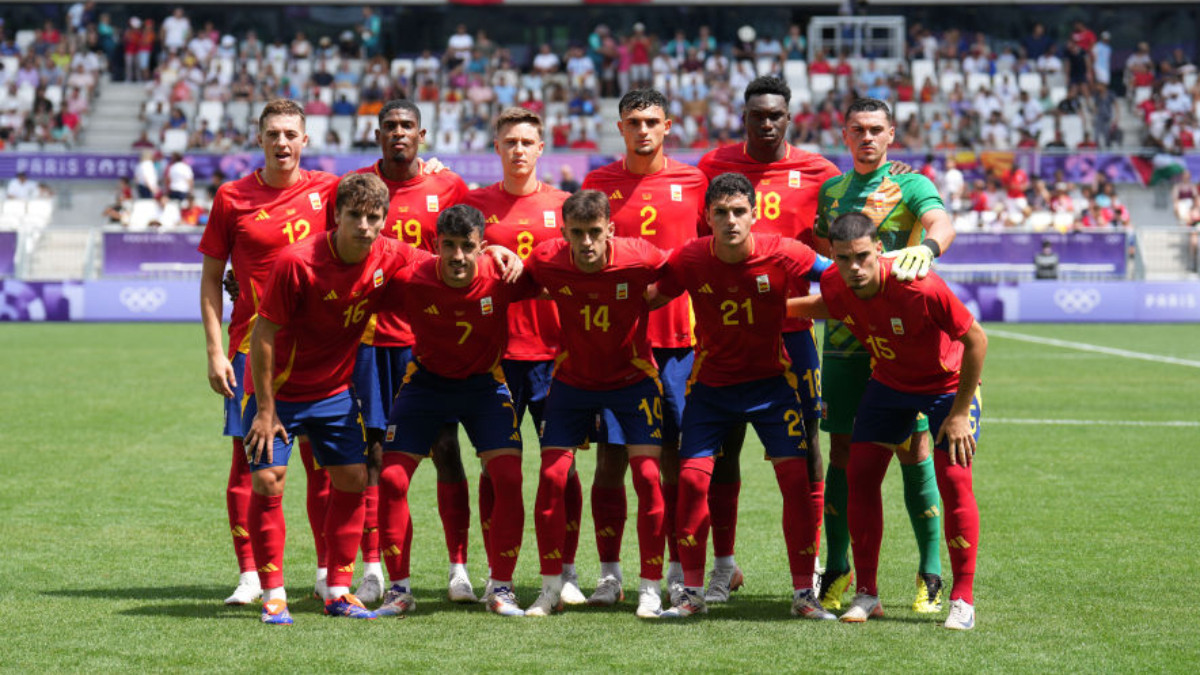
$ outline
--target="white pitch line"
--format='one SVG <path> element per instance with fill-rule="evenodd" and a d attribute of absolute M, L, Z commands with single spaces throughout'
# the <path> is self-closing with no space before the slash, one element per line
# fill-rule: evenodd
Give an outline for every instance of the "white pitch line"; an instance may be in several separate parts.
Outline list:
<path fill-rule="evenodd" d="M 1178 365 L 1200 368 L 1200 361 L 1191 360 L 1106 347 L 1084 343 L 1068 341 L 1039 337 L 992 328 L 988 328 L 986 332 L 988 336 L 995 336 L 1075 350 L 1105 354 L 1127 358 L 1167 364 Z"/>
<path fill-rule="evenodd" d="M 1026 425 L 1054 425 L 1077 426 L 1117 426 L 1140 427 L 1200 427 L 1200 421 L 1168 420 L 1169 421 L 1099 420 L 1051 419 L 1003 418 L 991 418 L 983 417 L 982 424 L 992 423 Z"/>

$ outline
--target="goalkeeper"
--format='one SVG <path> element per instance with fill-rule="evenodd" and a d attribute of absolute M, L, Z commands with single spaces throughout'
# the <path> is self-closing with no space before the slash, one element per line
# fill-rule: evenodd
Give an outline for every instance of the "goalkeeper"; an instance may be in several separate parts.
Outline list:
<path fill-rule="evenodd" d="M 895 135 L 893 118 L 886 102 L 870 98 L 856 100 L 846 111 L 842 137 L 854 160 L 854 171 L 827 180 L 820 188 L 815 226 L 818 252 L 830 257 L 829 226 L 841 214 L 859 212 L 869 217 L 877 228 L 886 256 L 894 258 L 891 276 L 900 282 L 925 277 L 934 261 L 953 241 L 955 232 L 935 185 L 919 173 L 891 175 L 887 151 Z M 855 414 L 873 366 L 867 351 L 840 321 L 826 321 L 822 363 L 822 393 L 827 409 L 821 427 L 830 434 L 830 453 L 826 481 L 825 531 L 827 560 L 820 591 L 820 600 L 827 609 L 838 609 L 853 580 L 848 555 L 850 540 L 846 517 L 847 473 Z M 928 422 L 922 415 L 916 422 L 909 442 L 895 450 L 901 466 L 906 504 L 920 556 L 913 609 L 924 614 L 941 611 L 940 505 L 928 433 Z M 904 326 L 898 323 L 889 329 L 903 335 Z"/>

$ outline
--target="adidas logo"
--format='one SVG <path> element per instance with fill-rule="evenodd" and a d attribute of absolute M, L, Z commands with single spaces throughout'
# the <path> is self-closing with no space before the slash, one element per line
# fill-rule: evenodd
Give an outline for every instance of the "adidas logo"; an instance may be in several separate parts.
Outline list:
<path fill-rule="evenodd" d="M 620 200 L 624 199 L 624 196 L 619 189 L 611 193 L 609 197 L 610 200 Z"/>
<path fill-rule="evenodd" d="M 436 306 L 437 305 L 431 305 L 424 309 L 424 313 L 432 315 L 439 315 L 440 313 Z"/>
<path fill-rule="evenodd" d="M 947 547 L 955 549 L 967 549 L 971 548 L 971 544 L 960 535 L 948 540 Z"/>
<path fill-rule="evenodd" d="M 708 283 L 704 283 L 698 290 L 699 293 L 704 294 L 712 294 L 713 292 L 711 287 Z"/>
<path fill-rule="evenodd" d="M 562 295 L 571 296 L 573 295 L 569 287 L 565 286 L 559 289 L 558 293 Z"/>
<path fill-rule="evenodd" d="M 940 509 L 935 505 L 922 512 L 922 516 L 927 519 L 936 518 L 940 516 Z"/>
<path fill-rule="evenodd" d="M 597 537 L 613 538 L 617 536 L 617 532 L 612 526 L 607 526 L 601 529 L 595 531 Z"/>
<path fill-rule="evenodd" d="M 248 533 L 242 526 L 237 526 L 231 529 L 232 536 L 236 538 L 248 538 Z"/>
<path fill-rule="evenodd" d="M 547 554 L 540 557 L 545 560 L 562 560 L 562 553 L 557 549 Z"/>
<path fill-rule="evenodd" d="M 491 520 L 489 519 L 481 522 L 481 529 L 484 531 L 490 531 L 491 527 Z"/>
<path fill-rule="evenodd" d="M 387 548 L 382 551 L 382 555 L 386 557 L 393 557 L 401 555 L 401 551 L 398 546 L 393 544 L 393 545 Z"/>
<path fill-rule="evenodd" d="M 519 432 L 514 432 L 509 438 L 509 440 L 519 442 L 521 441 L 521 437 Z"/>
<path fill-rule="evenodd" d="M 267 573 L 276 572 L 280 569 L 272 563 L 268 563 L 267 565 L 260 567 L 257 571 L 261 573 Z"/>
<path fill-rule="evenodd" d="M 662 437 L 661 429 L 655 429 L 655 430 L 651 435 L 652 438 L 661 439 Z"/>
<path fill-rule="evenodd" d="M 269 214 L 265 210 L 261 209 L 256 215 L 254 219 L 256 221 L 261 221 L 269 219 Z"/>
<path fill-rule="evenodd" d="M 838 516 L 839 514 L 836 508 L 827 502 L 824 510 L 825 514 L 834 516 Z"/>
<path fill-rule="evenodd" d="M 337 300 L 338 296 L 335 290 L 331 290 L 322 300 L 329 301 Z"/>
<path fill-rule="evenodd" d="M 378 531 L 378 528 L 364 527 L 364 531 L 363 529 L 364 534 L 370 534 Z"/>
<path fill-rule="evenodd" d="M 352 574 L 354 572 L 355 566 L 353 562 L 348 565 L 337 568 L 338 573 L 339 572 Z"/>
<path fill-rule="evenodd" d="M 486 221 L 486 223 L 491 224 L 499 224 L 500 221 L 496 215 L 491 215 Z"/>
<path fill-rule="evenodd" d="M 660 566 L 664 563 L 663 556 L 658 556 L 653 558 L 642 561 L 646 565 L 651 565 Z"/>
<path fill-rule="evenodd" d="M 500 552 L 498 555 L 503 558 L 517 558 L 520 551 L 520 546 L 508 550 Z"/>
<path fill-rule="evenodd" d="M 698 545 L 697 541 L 693 535 L 688 535 L 687 537 L 681 538 L 677 540 L 678 545 L 683 546 L 690 547 L 694 547 Z"/>
<path fill-rule="evenodd" d="M 566 527 L 566 532 L 574 532 L 580 530 L 580 525 L 579 521 L 568 521 Z"/>

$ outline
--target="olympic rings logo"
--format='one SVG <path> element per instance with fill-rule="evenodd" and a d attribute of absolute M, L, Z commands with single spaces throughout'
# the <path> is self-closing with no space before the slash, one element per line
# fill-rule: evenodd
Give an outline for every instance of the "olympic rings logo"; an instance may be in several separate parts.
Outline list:
<path fill-rule="evenodd" d="M 1053 298 L 1056 305 L 1068 314 L 1085 314 L 1089 313 L 1098 306 L 1101 300 L 1101 293 L 1093 287 L 1088 289 L 1060 289 L 1055 292 Z"/>
<path fill-rule="evenodd" d="M 136 313 L 148 313 L 153 312 L 160 308 L 167 300 L 167 291 L 160 287 L 147 288 L 143 287 L 125 287 L 120 291 L 119 300 L 129 311 Z"/>

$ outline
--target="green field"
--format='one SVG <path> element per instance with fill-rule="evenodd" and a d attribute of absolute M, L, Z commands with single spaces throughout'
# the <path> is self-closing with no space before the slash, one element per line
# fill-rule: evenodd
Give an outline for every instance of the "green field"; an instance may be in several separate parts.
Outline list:
<path fill-rule="evenodd" d="M 207 389 L 201 330 L 197 325 L 0 325 L 0 364 L 11 382 L 0 392 L 2 468 L 0 478 L 0 669 L 21 671 L 174 670 L 366 671 L 370 670 L 671 671 L 1193 671 L 1200 666 L 1200 542 L 1200 427 L 1200 327 L 995 325 L 985 372 L 984 431 L 974 477 L 983 523 L 976 588 L 978 629 L 964 634 L 943 630 L 937 618 L 910 613 L 916 559 L 895 468 L 885 484 L 886 523 L 879 587 L 888 616 L 861 626 L 797 621 L 789 616 L 790 585 L 781 542 L 779 495 L 769 466 L 753 446 L 745 451 L 738 555 L 748 586 L 701 620 L 671 625 L 636 620 L 632 600 L 615 610 L 577 609 L 549 619 L 505 619 L 444 601 L 445 555 L 434 499 L 434 472 L 424 465 L 414 481 L 416 613 L 406 619 L 365 622 L 325 619 L 310 598 L 313 550 L 304 515 L 303 475 L 297 467 L 285 501 L 290 529 L 287 569 L 295 626 L 285 629 L 262 626 L 255 607 L 227 608 L 220 603 L 237 581 L 222 495 L 231 450 L 220 434 L 220 400 Z M 525 460 L 527 527 L 516 583 L 523 605 L 535 598 L 539 582 L 531 514 L 538 462 L 529 441 Z M 999 335 L 1002 330 L 1174 358 L 1172 364 L 1034 343 Z M 598 571 L 587 504 L 578 567 L 586 593 Z M 476 522 L 470 567 L 478 588 L 486 571 Z M 636 560 L 633 519 L 626 531 L 625 560 Z M 636 591 L 636 569 L 626 562 L 627 591 Z M 589 478 L 593 459 L 584 452 L 579 467 Z"/>

